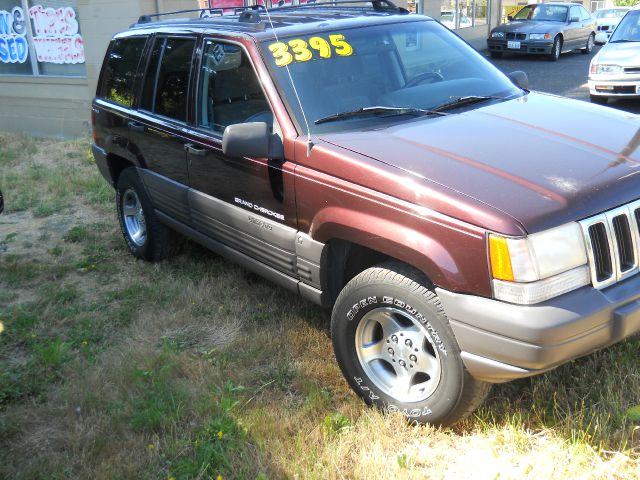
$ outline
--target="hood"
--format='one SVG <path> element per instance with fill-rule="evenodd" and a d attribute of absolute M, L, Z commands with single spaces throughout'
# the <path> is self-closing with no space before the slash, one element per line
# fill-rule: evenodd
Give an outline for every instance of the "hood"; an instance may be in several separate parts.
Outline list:
<path fill-rule="evenodd" d="M 492 32 L 501 32 L 524 33 L 545 33 L 557 31 L 566 25 L 564 22 L 544 21 L 521 20 L 517 20 L 506 24 L 501 25 L 492 30 Z"/>
<path fill-rule="evenodd" d="M 614 27 L 618 25 L 622 19 L 623 18 L 615 17 L 616 18 L 610 17 L 603 17 L 605 18 L 600 18 L 596 19 L 596 25 L 599 26 L 607 26 Z"/>
<path fill-rule="evenodd" d="M 594 59 L 593 63 L 611 64 L 625 66 L 640 66 L 640 42 L 623 42 L 617 43 L 608 43 L 604 46 L 602 48 Z"/>
<path fill-rule="evenodd" d="M 640 116 L 578 101 L 544 94 L 530 93 L 524 97 L 442 117 L 420 118 L 380 129 L 367 131 L 322 134 L 321 139 L 334 145 L 372 158 L 400 169 L 414 178 L 418 177 L 447 191 L 453 190 L 508 214 L 519 222 L 529 234 L 590 216 L 640 197 Z"/>

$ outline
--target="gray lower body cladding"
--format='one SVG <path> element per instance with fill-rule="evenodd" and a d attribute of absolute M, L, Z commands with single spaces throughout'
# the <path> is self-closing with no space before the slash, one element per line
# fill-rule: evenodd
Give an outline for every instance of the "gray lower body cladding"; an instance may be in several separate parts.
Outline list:
<path fill-rule="evenodd" d="M 152 200 L 159 219 L 171 228 L 194 240 L 219 254 L 232 260 L 286 288 L 293 290 L 315 303 L 321 304 L 325 301 L 320 282 L 320 263 L 324 244 L 313 240 L 306 234 L 262 216 L 203 193 L 145 169 L 137 169 Z"/>

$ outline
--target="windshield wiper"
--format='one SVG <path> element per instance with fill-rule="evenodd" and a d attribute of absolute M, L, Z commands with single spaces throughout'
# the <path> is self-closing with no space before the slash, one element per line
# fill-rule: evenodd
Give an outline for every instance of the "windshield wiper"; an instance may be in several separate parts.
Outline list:
<path fill-rule="evenodd" d="M 439 111 L 422 109 L 410 107 L 398 107 L 376 106 L 370 107 L 363 107 L 355 110 L 343 112 L 331 115 L 315 120 L 316 125 L 324 123 L 346 119 L 360 116 L 375 115 L 393 116 L 402 115 L 437 115 L 441 116 L 449 114 Z"/>
<path fill-rule="evenodd" d="M 609 43 L 616 43 L 633 42 L 638 42 L 638 40 L 626 39 L 617 39 L 615 40 L 609 40 L 608 44 Z"/>
<path fill-rule="evenodd" d="M 495 99 L 502 99 L 502 97 L 488 96 L 463 96 L 457 98 L 452 101 L 442 104 L 431 109 L 431 111 L 436 112 L 441 112 L 455 108 L 482 102 Z"/>

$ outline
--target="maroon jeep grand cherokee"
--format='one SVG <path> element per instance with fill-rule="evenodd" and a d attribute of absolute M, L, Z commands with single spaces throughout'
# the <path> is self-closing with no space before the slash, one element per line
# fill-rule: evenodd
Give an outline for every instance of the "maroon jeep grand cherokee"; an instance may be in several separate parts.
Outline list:
<path fill-rule="evenodd" d="M 124 238 L 134 256 L 155 262 L 167 257 L 176 231 L 319 304 L 333 308 L 331 330 L 336 358 L 349 384 L 367 403 L 402 413 L 415 421 L 449 425 L 479 406 L 492 384 L 534 375 L 628 337 L 640 330 L 640 192 L 638 142 L 640 122 L 636 116 L 589 104 L 525 90 L 523 75 L 505 76 L 448 29 L 428 17 L 410 14 L 382 0 L 365 6 L 316 4 L 276 9 L 246 9 L 230 16 L 155 22 L 146 17 L 111 40 L 93 106 L 95 160 L 102 174 L 117 189 L 117 209 Z"/>

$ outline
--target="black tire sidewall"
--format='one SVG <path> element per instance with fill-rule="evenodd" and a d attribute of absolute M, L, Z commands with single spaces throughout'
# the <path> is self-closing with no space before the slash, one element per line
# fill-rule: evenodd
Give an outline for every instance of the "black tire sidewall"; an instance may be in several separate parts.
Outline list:
<path fill-rule="evenodd" d="M 448 418 L 455 410 L 463 390 L 464 372 L 457 342 L 442 310 L 438 308 L 437 297 L 430 301 L 423 295 L 417 294 L 399 285 L 363 284 L 349 292 L 334 308 L 332 319 L 332 340 L 335 354 L 339 365 L 350 386 L 360 395 L 367 404 L 374 405 L 392 412 L 399 411 L 411 420 L 436 424 L 446 424 Z M 358 325 L 366 313 L 376 308 L 394 306 L 401 309 L 425 326 L 438 350 L 441 363 L 441 378 L 438 386 L 432 395 L 423 401 L 407 403 L 397 401 L 379 389 L 364 371 L 359 361 L 355 347 L 355 334 Z"/>
<path fill-rule="evenodd" d="M 552 51 L 550 57 L 551 61 L 558 61 L 561 55 L 562 43 L 562 39 L 558 36 L 554 37 L 554 42 L 552 47 Z"/>
<path fill-rule="evenodd" d="M 152 228 L 154 220 L 151 218 L 152 212 L 152 206 L 146 194 L 146 192 L 135 168 L 127 168 L 119 176 L 116 188 L 116 203 L 119 223 L 122 234 L 130 251 L 136 258 L 147 259 L 151 259 L 152 245 L 154 240 Z M 143 215 L 145 220 L 146 230 L 146 239 L 143 245 L 137 245 L 130 236 L 125 225 L 122 201 L 122 197 L 128 189 L 132 189 L 137 195 L 143 209 Z"/>

